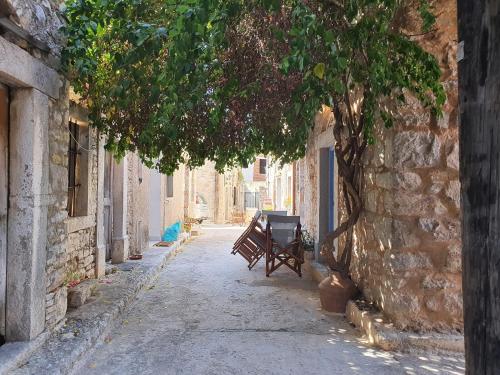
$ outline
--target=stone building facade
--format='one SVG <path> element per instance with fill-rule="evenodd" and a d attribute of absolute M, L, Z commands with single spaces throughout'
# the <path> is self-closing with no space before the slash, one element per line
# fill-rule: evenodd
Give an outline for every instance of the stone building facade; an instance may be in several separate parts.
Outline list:
<path fill-rule="evenodd" d="M 129 238 L 129 250 L 130 254 L 141 254 L 147 249 L 149 240 L 149 216 L 150 170 L 143 165 L 138 155 L 133 152 L 127 155 L 128 161 L 128 216 L 127 230 Z"/>
<path fill-rule="evenodd" d="M 242 169 L 244 188 L 244 209 L 246 213 L 247 219 L 252 217 L 257 209 L 271 210 L 275 206 L 274 185 L 274 181 L 276 166 L 273 165 L 271 158 L 263 155 L 258 155 L 253 163 L 249 164 L 247 168 Z"/>
<path fill-rule="evenodd" d="M 9 157 L 4 170 L 9 172 L 1 181 L 7 188 L 0 197 L 4 210 L 0 237 L 3 244 L 0 248 L 0 334 L 8 341 L 33 339 L 46 328 L 46 322 L 52 324 L 66 312 L 58 302 L 65 300 L 65 289 L 60 287 L 65 277 L 59 270 L 59 264 L 67 262 L 67 232 L 66 228 L 67 186 L 68 121 L 69 115 L 69 85 L 57 71 L 57 58 L 60 48 L 57 30 L 62 24 L 57 14 L 57 6 L 49 2 L 43 4 L 33 1 L 15 1 L 5 0 L 0 2 L 0 15 L 6 19 L 0 33 L 0 81 L 7 93 L 5 106 L 9 116 L 1 125 L 5 131 L 2 144 Z M 28 39 L 16 26 L 27 33 Z"/>
<path fill-rule="evenodd" d="M 165 228 L 179 222 L 183 223 L 186 217 L 186 213 L 189 209 L 189 204 L 192 194 L 192 187 L 193 183 L 192 172 L 185 165 L 181 165 L 172 175 L 164 175 L 155 170 L 148 170 L 149 178 L 149 199 L 148 226 L 149 240 L 154 241 L 159 241 L 163 234 Z"/>
<path fill-rule="evenodd" d="M 273 205 L 273 209 L 279 211 L 287 211 L 290 215 L 295 213 L 296 178 L 295 163 L 291 164 L 280 165 L 276 163 L 270 163 L 268 171 L 269 189 L 269 194 L 272 198 Z"/>
<path fill-rule="evenodd" d="M 194 211 L 197 197 L 197 195 L 207 202 L 209 215 L 208 220 L 217 223 L 228 223 L 233 221 L 238 215 L 242 215 L 244 210 L 243 205 L 243 182 L 241 176 L 241 168 L 235 168 L 227 170 L 223 173 L 216 172 L 215 163 L 208 161 L 202 167 L 196 168 L 192 171 L 194 180 L 194 195 L 194 199 L 190 205 L 189 217 L 196 216 Z"/>
<path fill-rule="evenodd" d="M 420 38 L 419 43 L 438 58 L 442 71 L 442 79 L 447 95 L 443 118 L 437 120 L 421 108 L 414 98 L 407 96 L 407 105 L 399 109 L 394 129 L 379 129 L 376 144 L 368 148 L 364 159 L 361 194 L 363 199 L 364 209 L 355 230 L 355 249 L 351 269 L 353 278 L 367 299 L 373 301 L 398 327 L 416 330 L 461 330 L 463 325 L 461 284 L 460 197 L 458 150 L 456 42 L 456 2 L 449 0 L 439 0 L 434 6 L 440 10 L 436 25 L 436 32 Z M 323 187 L 329 182 L 324 172 L 328 170 L 328 156 L 333 145 L 332 115 L 327 108 L 317 116 L 315 128 L 308 142 L 307 156 L 298 163 L 299 187 L 297 194 L 300 214 L 307 228 L 320 240 L 326 235 L 328 215 L 322 208 L 327 201 L 328 189 Z M 338 180 L 334 170 L 330 174 L 335 186 L 334 213 L 336 224 L 342 214 L 342 205 L 337 200 Z"/>
<path fill-rule="evenodd" d="M 205 201 L 208 207 L 208 221 L 215 221 L 215 207 L 217 202 L 216 195 L 216 182 L 218 173 L 215 169 L 215 164 L 211 162 L 207 162 L 202 166 L 187 172 L 190 174 L 188 178 L 190 183 L 186 191 L 185 216 L 193 218 L 196 216 L 195 207 L 197 201 Z"/>
<path fill-rule="evenodd" d="M 64 317 L 66 309 L 67 282 L 97 277 L 96 276 L 97 233 L 98 150 L 99 142 L 97 132 L 89 127 L 85 112 L 70 100 L 69 110 L 67 116 L 63 116 L 57 124 L 58 137 L 50 137 L 49 150 L 51 145 L 54 151 L 49 153 L 52 162 L 58 162 L 58 169 L 52 173 L 57 179 L 61 203 L 54 207 L 54 216 L 59 217 L 66 215 L 64 228 L 49 223 L 48 229 L 49 237 L 49 243 L 57 243 L 58 237 L 64 240 L 63 246 L 57 247 L 53 252 L 49 246 L 47 253 L 47 271 L 48 283 L 46 301 L 47 305 L 46 322 L 48 327 L 52 327 Z M 74 204 L 71 209 L 68 202 L 74 197 L 69 189 L 69 178 L 68 173 L 70 161 L 68 150 L 68 140 L 75 143 L 78 158 L 75 162 L 75 185 Z M 68 131 L 68 122 L 73 124 L 80 130 L 72 136 Z M 49 235 L 53 233 L 57 235 L 53 237 Z"/>
<path fill-rule="evenodd" d="M 58 70 L 61 45 L 58 30 L 63 24 L 56 2 L 28 0 L 0 0 L 0 126 L 0 346 L 3 341 L 32 340 L 45 330 L 53 329 L 66 315 L 68 282 L 104 276 L 106 261 L 117 263 L 126 261 L 130 251 L 137 252 L 148 242 L 148 214 L 149 176 L 148 171 L 143 169 L 136 155 L 129 155 L 119 162 L 104 150 L 105 140 L 89 125 L 85 110 L 77 105 L 78 99 L 71 91 L 70 84 Z"/>
<path fill-rule="evenodd" d="M 215 223 L 240 223 L 244 218 L 244 191 L 243 176 L 240 168 L 234 168 L 224 172 L 223 174 L 217 174 L 216 185 L 216 193 L 215 218 Z"/>

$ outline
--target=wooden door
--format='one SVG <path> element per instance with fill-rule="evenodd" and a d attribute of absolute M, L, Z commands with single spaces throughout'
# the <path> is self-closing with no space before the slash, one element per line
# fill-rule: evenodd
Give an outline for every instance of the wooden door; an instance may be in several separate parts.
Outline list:
<path fill-rule="evenodd" d="M 466 375 L 495 375 L 500 373 L 500 0 L 458 0 L 459 41 L 458 56 L 459 64 L 460 128 L 460 163 L 462 226 L 463 292 Z"/>
<path fill-rule="evenodd" d="M 0 84 L 0 346 L 3 341 L 3 337 L 5 336 L 6 280 L 7 241 L 7 226 L 8 194 L 8 130 L 9 112 L 8 91 L 7 87 Z"/>
<path fill-rule="evenodd" d="M 113 201 L 112 196 L 112 185 L 113 163 L 113 158 L 110 152 L 105 152 L 104 171 L 104 182 L 103 186 L 104 194 L 104 205 L 103 209 L 104 219 L 104 233 L 106 249 L 106 260 L 111 260 L 112 244 L 113 213 L 112 204 Z"/>

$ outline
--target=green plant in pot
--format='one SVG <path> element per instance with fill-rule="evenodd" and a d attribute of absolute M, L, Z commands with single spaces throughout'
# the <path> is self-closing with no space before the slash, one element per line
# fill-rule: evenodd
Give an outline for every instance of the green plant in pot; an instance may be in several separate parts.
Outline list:
<path fill-rule="evenodd" d="M 308 252 L 312 252 L 314 251 L 315 243 L 314 238 L 309 231 L 305 230 L 302 230 L 302 243 L 304 251 Z"/>

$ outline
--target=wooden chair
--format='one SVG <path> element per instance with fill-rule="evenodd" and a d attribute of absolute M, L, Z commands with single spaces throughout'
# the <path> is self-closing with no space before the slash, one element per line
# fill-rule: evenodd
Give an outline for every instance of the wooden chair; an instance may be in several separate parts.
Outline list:
<path fill-rule="evenodd" d="M 240 254 L 249 263 L 247 268 L 252 269 L 255 265 L 265 253 L 266 236 L 259 221 L 261 213 L 257 211 L 248 227 L 240 237 L 238 238 L 233 247 L 232 254 Z"/>
<path fill-rule="evenodd" d="M 235 242 L 233 246 L 232 254 L 236 254 L 238 245 L 248 236 L 248 234 L 251 230 L 252 226 L 256 225 L 258 223 L 261 216 L 261 212 L 257 210 L 249 225 L 245 230 Z"/>
<path fill-rule="evenodd" d="M 286 211 L 278 211 L 266 210 L 262 210 L 260 221 L 264 223 L 267 221 L 267 217 L 270 215 L 287 216 L 288 212 Z"/>
<path fill-rule="evenodd" d="M 302 236 L 300 220 L 300 216 L 286 216 L 268 215 L 266 231 L 266 276 L 269 277 L 271 273 L 283 265 L 285 265 L 302 277 L 301 267 L 304 262 L 304 250 L 302 244 Z"/>

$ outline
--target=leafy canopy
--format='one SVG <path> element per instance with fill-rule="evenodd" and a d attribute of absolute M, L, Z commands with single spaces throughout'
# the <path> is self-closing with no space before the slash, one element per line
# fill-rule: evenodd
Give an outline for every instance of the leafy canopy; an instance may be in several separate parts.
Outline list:
<path fill-rule="evenodd" d="M 283 163 L 304 156 L 308 134 L 313 126 L 315 114 L 324 106 L 345 101 L 345 94 L 363 90 L 363 133 L 369 143 L 374 142 L 374 124 L 392 125 L 392 113 L 385 108 L 388 101 L 403 102 L 405 90 L 416 96 L 423 104 L 438 115 L 446 97 L 439 82 L 440 70 L 434 57 L 425 51 L 404 32 L 403 24 L 415 22 L 424 33 L 431 28 L 434 20 L 428 0 L 119 0 L 68 0 L 66 12 L 68 23 L 64 30 L 68 44 L 63 53 L 63 62 L 74 88 L 88 107 L 93 124 L 108 137 L 107 147 L 120 157 L 128 151 L 136 151 L 147 164 L 170 174 L 181 163 L 199 167 L 207 159 L 217 162 L 217 168 L 248 164 L 257 153 L 270 154 Z"/>

